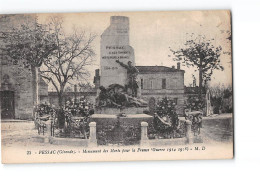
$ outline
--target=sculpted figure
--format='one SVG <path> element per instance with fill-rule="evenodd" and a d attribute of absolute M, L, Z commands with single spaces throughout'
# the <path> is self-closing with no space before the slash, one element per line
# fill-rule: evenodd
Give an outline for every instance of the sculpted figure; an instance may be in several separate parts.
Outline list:
<path fill-rule="evenodd" d="M 133 67 L 131 60 L 130 62 L 129 60 L 127 65 L 122 62 L 121 62 L 118 60 L 115 61 L 120 64 L 120 65 L 126 69 L 127 69 L 127 83 L 126 88 L 128 92 L 129 89 L 131 93 L 130 93 L 133 97 L 137 97 L 137 93 L 138 85 L 137 80 L 136 82 L 137 76 L 139 71 L 138 70 L 134 65 Z"/>
<path fill-rule="evenodd" d="M 141 99 L 136 98 L 127 94 L 124 90 L 124 87 L 118 84 L 112 84 L 106 89 L 105 87 L 101 86 L 100 87 L 100 92 L 98 97 L 96 101 L 96 105 L 99 107 L 115 107 L 119 108 L 126 107 L 147 107 L 147 102 Z"/>

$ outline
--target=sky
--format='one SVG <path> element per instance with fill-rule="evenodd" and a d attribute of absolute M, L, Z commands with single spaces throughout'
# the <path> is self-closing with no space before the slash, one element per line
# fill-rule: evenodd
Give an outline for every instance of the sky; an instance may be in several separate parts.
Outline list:
<path fill-rule="evenodd" d="M 201 35 L 205 35 L 207 39 L 215 38 L 213 46 L 222 46 L 223 52 L 220 57 L 221 63 L 224 67 L 224 71 L 214 70 L 210 86 L 219 85 L 223 85 L 227 86 L 232 84 L 232 74 L 231 55 L 225 54 L 223 53 L 226 52 L 231 53 L 231 42 L 227 40 L 227 31 L 231 31 L 230 15 L 229 11 L 221 11 L 186 11 L 164 12 L 132 12 L 100 13 L 82 13 L 38 14 L 38 19 L 40 23 L 46 23 L 49 17 L 54 15 L 63 17 L 64 23 L 64 28 L 66 33 L 70 33 L 74 27 L 76 27 L 84 30 L 88 33 L 93 33 L 98 35 L 93 44 L 93 47 L 96 53 L 95 59 L 96 59 L 92 66 L 88 68 L 91 74 L 89 81 L 93 82 L 94 72 L 95 69 L 99 68 L 100 56 L 100 36 L 109 25 L 110 23 L 110 16 L 125 16 L 129 17 L 130 25 L 130 45 L 134 48 L 136 65 L 140 66 L 149 65 L 149 66 L 160 65 L 171 67 L 178 64 L 168 55 L 172 55 L 169 48 L 170 47 L 174 50 L 181 48 L 186 40 L 190 39 L 192 32 L 194 36 Z M 188 86 L 192 81 L 192 74 L 196 75 L 198 86 L 198 72 L 194 72 L 194 68 L 188 68 L 181 64 L 181 69 L 185 70 L 185 85 Z"/>

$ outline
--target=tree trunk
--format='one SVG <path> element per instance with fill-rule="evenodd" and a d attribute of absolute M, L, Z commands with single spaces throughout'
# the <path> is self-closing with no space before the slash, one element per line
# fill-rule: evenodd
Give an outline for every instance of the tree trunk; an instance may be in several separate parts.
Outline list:
<path fill-rule="evenodd" d="M 60 92 L 58 92 L 59 107 L 58 112 L 58 119 L 59 129 L 64 129 L 65 125 L 65 115 L 63 107 L 62 109 L 63 103 L 63 92 L 61 89 Z"/>
<path fill-rule="evenodd" d="M 60 110 L 62 108 L 63 104 L 63 92 L 58 92 L 59 106 Z"/>
<path fill-rule="evenodd" d="M 33 106 L 36 107 L 39 103 L 39 83 L 38 78 L 39 80 L 38 76 L 39 78 L 38 73 L 38 68 L 39 67 L 31 66 L 32 78 L 32 86 L 33 102 Z"/>
<path fill-rule="evenodd" d="M 203 74 L 202 69 L 203 69 L 200 65 L 199 70 L 199 98 L 203 97 L 202 96 L 202 86 L 203 78 Z"/>

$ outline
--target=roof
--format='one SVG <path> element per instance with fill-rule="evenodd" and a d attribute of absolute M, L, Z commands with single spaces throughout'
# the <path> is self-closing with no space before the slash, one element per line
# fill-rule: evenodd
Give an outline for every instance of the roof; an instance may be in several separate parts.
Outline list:
<path fill-rule="evenodd" d="M 139 71 L 140 73 L 155 72 L 184 72 L 184 70 L 181 70 L 169 67 L 163 66 L 136 66 L 136 67 Z"/>
<path fill-rule="evenodd" d="M 97 92 L 97 91 L 93 89 L 94 90 L 91 90 L 83 92 L 76 92 L 77 97 L 78 96 L 96 96 Z M 66 96 L 74 96 L 75 94 L 75 92 L 69 91 L 71 92 L 65 92 L 63 93 L 65 97 Z M 50 91 L 48 92 L 49 96 L 58 96 L 58 93 L 55 91 Z"/>
<path fill-rule="evenodd" d="M 186 87 L 185 85 L 184 89 L 184 93 L 187 94 L 199 94 L 199 87 L 198 86 L 194 87 Z M 202 89 L 202 94 L 205 94 L 206 92 L 206 90 L 204 86 Z"/>

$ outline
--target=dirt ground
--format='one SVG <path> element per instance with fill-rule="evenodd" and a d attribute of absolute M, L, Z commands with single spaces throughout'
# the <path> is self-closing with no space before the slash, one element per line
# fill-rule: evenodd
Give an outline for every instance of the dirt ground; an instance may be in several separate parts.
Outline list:
<path fill-rule="evenodd" d="M 203 119 L 201 131 L 202 136 L 203 136 L 205 144 L 206 143 L 210 143 L 215 142 L 228 143 L 233 141 L 233 121 L 232 114 L 221 114 L 216 116 L 204 117 Z"/>

